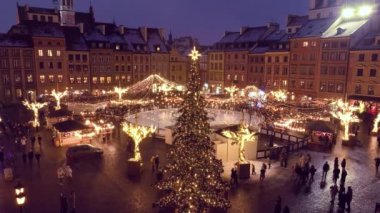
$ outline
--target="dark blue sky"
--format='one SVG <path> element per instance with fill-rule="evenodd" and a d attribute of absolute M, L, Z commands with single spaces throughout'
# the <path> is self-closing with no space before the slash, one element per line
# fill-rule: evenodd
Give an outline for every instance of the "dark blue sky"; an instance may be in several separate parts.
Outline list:
<path fill-rule="evenodd" d="M 199 38 L 202 44 L 210 44 L 220 39 L 224 31 L 238 31 L 241 26 L 254 26 L 263 25 L 270 21 L 278 22 L 283 26 L 285 22 L 287 14 L 295 14 L 306 15 L 308 7 L 308 0 L 92 0 L 96 16 L 96 21 L 112 22 L 114 16 L 117 24 L 122 24 L 129 27 L 147 26 L 150 27 L 161 27 L 165 28 L 167 33 L 171 30 L 175 37 L 189 35 Z M 6 32 L 12 24 L 16 23 L 16 0 L 1 0 L 0 13 L 0 32 Z M 53 0 L 19 0 L 20 4 L 27 3 L 32 6 L 53 7 Z M 87 11 L 91 0 L 74 0 L 76 11 Z"/>

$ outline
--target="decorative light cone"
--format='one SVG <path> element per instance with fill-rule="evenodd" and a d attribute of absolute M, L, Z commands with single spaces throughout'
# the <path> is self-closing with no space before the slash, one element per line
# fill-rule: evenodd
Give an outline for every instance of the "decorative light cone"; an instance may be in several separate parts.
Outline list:
<path fill-rule="evenodd" d="M 235 99 L 234 98 L 235 93 L 239 91 L 239 90 L 236 86 L 232 86 L 230 87 L 226 87 L 225 89 L 229 95 L 231 99 Z"/>
<path fill-rule="evenodd" d="M 114 92 L 118 94 L 118 98 L 120 102 L 122 99 L 122 95 L 128 91 L 128 88 L 116 87 L 114 87 Z"/>

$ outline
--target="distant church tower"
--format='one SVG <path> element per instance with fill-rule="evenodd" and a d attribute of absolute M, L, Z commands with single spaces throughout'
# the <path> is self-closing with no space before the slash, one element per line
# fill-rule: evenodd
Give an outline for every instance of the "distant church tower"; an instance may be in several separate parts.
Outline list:
<path fill-rule="evenodd" d="M 59 6 L 60 18 L 60 22 L 62 26 L 75 26 L 75 14 L 73 2 L 75 0 L 59 0 Z"/>

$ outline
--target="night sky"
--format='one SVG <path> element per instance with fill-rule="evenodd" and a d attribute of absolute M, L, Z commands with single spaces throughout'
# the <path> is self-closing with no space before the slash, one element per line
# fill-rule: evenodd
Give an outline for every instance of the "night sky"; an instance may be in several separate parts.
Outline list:
<path fill-rule="evenodd" d="M 150 27 L 161 27 L 165 28 L 166 32 L 172 31 L 174 37 L 189 35 L 199 38 L 202 44 L 211 44 L 220 39 L 224 31 L 238 31 L 241 26 L 257 26 L 266 24 L 268 22 L 278 22 L 284 27 L 287 14 L 293 14 L 306 15 L 308 8 L 308 0 L 92 0 L 97 21 L 106 22 L 112 22 L 114 16 L 117 23 L 129 27 L 147 26 Z M 16 0 L 1 0 L 0 13 L 0 32 L 6 32 L 12 24 L 16 24 Z M 20 4 L 28 3 L 30 6 L 53 7 L 53 0 L 19 0 Z M 90 0 L 74 0 L 75 8 L 76 11 L 87 11 L 90 4 Z"/>

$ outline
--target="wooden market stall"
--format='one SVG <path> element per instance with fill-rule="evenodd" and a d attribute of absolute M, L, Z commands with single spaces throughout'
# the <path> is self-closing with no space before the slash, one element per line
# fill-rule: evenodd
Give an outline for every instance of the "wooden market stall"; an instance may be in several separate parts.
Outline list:
<path fill-rule="evenodd" d="M 83 143 L 90 143 L 92 139 L 95 135 L 92 128 L 85 125 L 77 121 L 73 120 L 68 120 L 66 121 L 57 123 L 53 125 L 53 129 L 54 141 L 56 146 L 62 146 L 78 144 Z"/>
<path fill-rule="evenodd" d="M 54 124 L 65 121 L 72 119 L 73 114 L 72 112 L 67 110 L 68 109 L 59 109 L 61 110 L 56 110 L 49 112 L 49 113 L 46 118 L 47 126 L 48 128 L 52 128 Z"/>

